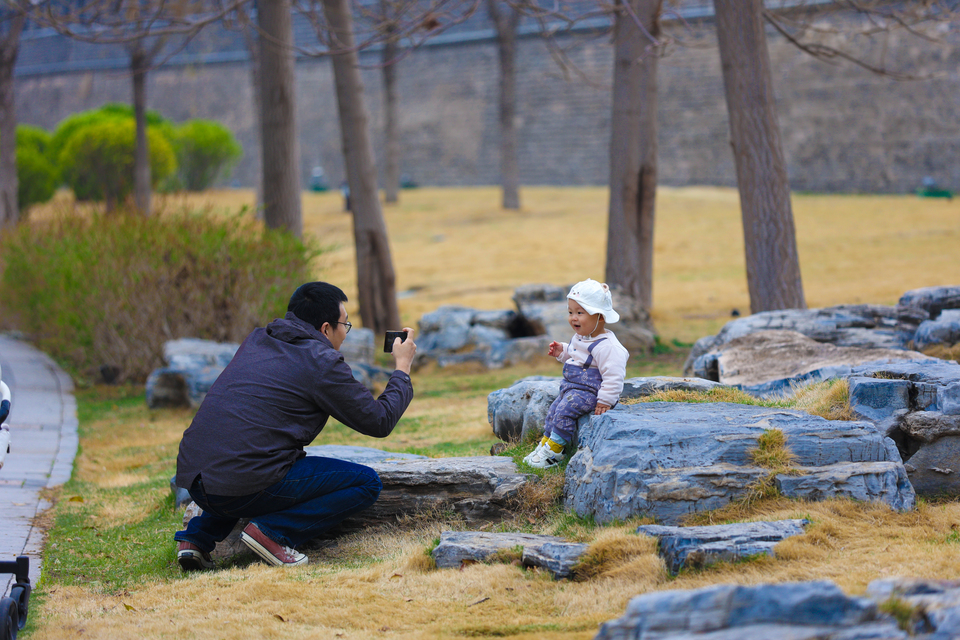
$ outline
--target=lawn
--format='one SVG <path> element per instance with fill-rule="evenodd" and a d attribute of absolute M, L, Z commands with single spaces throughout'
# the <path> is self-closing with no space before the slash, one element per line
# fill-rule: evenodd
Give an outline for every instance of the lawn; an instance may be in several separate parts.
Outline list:
<path fill-rule="evenodd" d="M 472 565 L 461 570 L 431 570 L 426 554 L 443 528 L 462 528 L 460 521 L 423 518 L 342 538 L 335 545 L 310 547 L 310 564 L 290 571 L 243 561 L 198 575 L 181 575 L 175 563 L 172 535 L 181 525 L 169 492 L 179 438 L 193 414 L 186 410 L 147 410 L 142 388 L 97 386 L 78 390 L 81 446 L 72 480 L 53 495 L 56 505 L 45 517 L 51 527 L 41 583 L 34 594 L 28 639 L 94 638 L 453 638 L 464 637 L 592 639 L 600 623 L 620 615 L 630 597 L 653 590 L 696 588 L 712 584 L 831 579 L 849 593 L 861 594 L 872 579 L 897 575 L 952 578 L 960 572 L 960 504 L 922 502 L 914 512 L 898 514 L 884 507 L 840 501 L 811 504 L 772 498 L 736 515 L 749 519 L 807 517 L 813 522 L 807 534 L 780 544 L 777 557 L 668 576 L 649 539 L 634 536 L 635 522 L 600 528 L 555 511 L 503 525 L 590 542 L 588 578 L 565 583 L 511 564 Z M 495 188 L 403 190 L 400 205 L 386 208 L 404 323 L 414 326 L 421 315 L 447 303 L 490 309 L 512 308 L 511 294 L 518 285 L 537 282 L 565 285 L 589 277 L 603 279 L 606 199 L 602 188 L 526 188 L 521 212 L 500 211 Z M 960 282 L 956 251 L 960 225 L 960 203 L 912 196 L 796 195 L 793 200 L 806 297 L 810 307 L 847 303 L 894 304 L 905 290 Z M 628 375 L 679 375 L 690 342 L 717 331 L 736 309 L 749 312 L 736 191 L 710 188 L 663 189 L 658 196 L 653 319 L 665 348 L 631 358 Z M 390 439 L 372 441 L 334 424 L 324 430 L 316 444 L 359 444 L 433 455 L 486 455 L 496 441 L 486 421 L 486 395 L 530 374 L 559 375 L 559 365 L 545 361 L 489 372 L 473 366 L 415 371 L 415 400 Z M 351 299 L 348 311 L 357 318 L 351 223 L 337 193 L 304 194 L 304 229 L 330 248 L 317 263 L 317 277 L 342 285 Z M 234 211 L 254 197 L 248 190 L 189 195 L 189 202 Z M 558 478 L 547 473 L 545 486 L 556 486 Z"/>

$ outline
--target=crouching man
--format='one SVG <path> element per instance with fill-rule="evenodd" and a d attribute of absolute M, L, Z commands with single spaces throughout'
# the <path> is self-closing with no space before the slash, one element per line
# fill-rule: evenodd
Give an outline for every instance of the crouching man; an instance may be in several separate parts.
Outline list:
<path fill-rule="evenodd" d="M 178 564 L 187 571 L 213 567 L 210 552 L 227 537 L 241 517 L 251 519 L 240 539 L 265 562 L 278 566 L 305 565 L 308 557 L 295 549 L 376 501 L 383 485 L 373 469 L 354 463 L 323 457 L 307 457 L 303 449 L 317 437 L 330 416 L 364 435 L 381 438 L 389 436 L 414 396 L 409 373 L 416 349 L 411 328 L 405 341 L 396 340 L 393 351 L 396 367 L 383 393 L 376 399 L 353 375 L 339 350 L 351 327 L 343 302 L 348 300 L 342 290 L 324 282 L 302 284 L 291 297 L 285 317 L 251 332 L 209 391 L 190 426 L 184 432 L 177 461 L 177 486 L 185 487 L 204 512 L 176 534 Z"/>

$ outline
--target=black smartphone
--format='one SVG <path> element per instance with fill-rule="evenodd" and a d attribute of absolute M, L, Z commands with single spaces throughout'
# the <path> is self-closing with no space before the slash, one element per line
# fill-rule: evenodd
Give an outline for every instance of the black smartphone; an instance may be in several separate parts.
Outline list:
<path fill-rule="evenodd" d="M 386 331 L 385 335 L 384 348 L 384 353 L 392 353 L 392 350 L 395 339 L 400 338 L 401 342 L 405 341 L 407 334 L 405 331 Z"/>

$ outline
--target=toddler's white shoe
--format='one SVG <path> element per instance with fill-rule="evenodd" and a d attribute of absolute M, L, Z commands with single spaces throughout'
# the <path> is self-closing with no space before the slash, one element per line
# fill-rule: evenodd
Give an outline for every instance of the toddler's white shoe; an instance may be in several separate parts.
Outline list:
<path fill-rule="evenodd" d="M 532 451 L 523 458 L 523 462 L 529 464 L 531 459 L 546 445 L 541 441 L 537 445 Z"/>
<path fill-rule="evenodd" d="M 562 462 L 565 456 L 563 452 L 555 452 L 547 445 L 543 445 L 534 451 L 529 457 L 529 459 L 525 459 L 526 463 L 532 467 L 543 469 L 558 465 Z"/>

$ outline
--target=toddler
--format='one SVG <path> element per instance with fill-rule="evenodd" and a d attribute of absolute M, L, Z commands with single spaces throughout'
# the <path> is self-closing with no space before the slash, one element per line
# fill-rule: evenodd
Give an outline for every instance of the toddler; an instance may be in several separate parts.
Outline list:
<path fill-rule="evenodd" d="M 613 308 L 609 286 L 590 279 L 574 284 L 568 295 L 568 320 L 575 333 L 569 343 L 551 342 L 548 354 L 564 363 L 560 394 L 550 407 L 546 418 L 543 437 L 535 449 L 523 461 L 536 468 L 546 468 L 560 463 L 564 458 L 564 446 L 571 442 L 578 418 L 592 411 L 596 415 L 603 414 L 617 403 L 623 388 L 625 369 L 629 354 L 606 325 L 619 322 L 619 315 Z"/>

